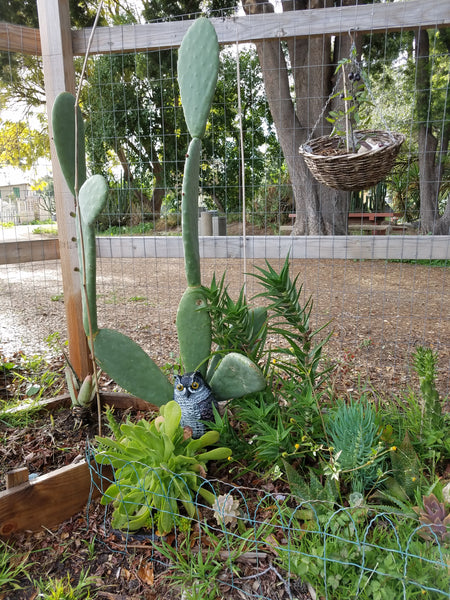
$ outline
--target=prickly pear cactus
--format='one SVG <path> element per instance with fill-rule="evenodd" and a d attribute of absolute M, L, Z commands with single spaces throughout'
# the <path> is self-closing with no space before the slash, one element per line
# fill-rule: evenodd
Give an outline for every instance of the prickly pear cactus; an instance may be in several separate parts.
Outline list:
<path fill-rule="evenodd" d="M 214 27 L 206 18 L 200 18 L 190 27 L 180 47 L 178 64 L 180 91 L 187 124 L 192 138 L 187 153 L 182 192 L 182 219 L 186 277 L 188 286 L 180 302 L 177 314 L 177 329 L 183 366 L 186 371 L 200 371 L 210 382 L 213 393 L 221 400 L 261 390 L 265 387 L 265 378 L 256 365 L 240 354 L 231 353 L 207 371 L 208 361 L 211 351 L 211 323 L 201 282 L 201 275 L 198 230 L 198 199 L 201 146 L 217 80 L 219 57 L 219 47 Z M 108 190 L 105 180 L 99 174 L 86 179 L 86 167 L 84 149 L 84 126 L 81 119 L 81 113 L 77 107 L 77 145 L 75 141 L 75 97 L 65 92 L 55 100 L 52 117 L 55 144 L 60 164 L 69 187 L 76 196 L 78 191 L 77 234 L 83 289 L 83 322 L 86 334 L 93 345 L 97 362 L 118 384 L 132 394 L 158 406 L 166 404 L 173 397 L 173 386 L 150 357 L 131 339 L 115 330 L 99 329 L 97 323 L 95 222 L 106 202 Z M 75 174 L 75 161 L 77 165 L 77 178 Z M 75 156 L 77 146 L 77 161 Z"/>
<path fill-rule="evenodd" d="M 75 143 L 75 97 L 68 92 L 63 92 L 56 97 L 52 110 L 52 122 L 53 136 L 59 162 L 64 176 L 69 188 L 74 196 L 76 195 L 75 190 L 75 184 L 78 183 L 78 189 L 80 189 L 86 179 L 85 142 L 85 135 L 84 124 L 80 108 L 77 106 L 77 143 Z M 75 170 L 75 147 L 77 147 L 77 153 L 78 157 L 77 162 L 78 180 L 76 183 Z"/>
<path fill-rule="evenodd" d="M 181 300 L 177 314 L 177 328 L 181 358 L 185 371 L 189 372 L 199 370 L 204 378 L 210 379 L 209 383 L 216 398 L 223 400 L 261 390 L 265 387 L 265 379 L 259 368 L 247 358 L 237 353 L 230 353 L 218 364 L 217 369 L 206 369 L 211 350 L 211 329 L 210 316 L 206 309 L 206 299 L 201 286 L 201 275 L 198 230 L 198 205 L 201 141 L 205 133 L 209 113 L 217 81 L 219 60 L 219 47 L 216 32 L 210 21 L 205 18 L 199 18 L 190 28 L 184 38 L 180 47 L 178 61 L 178 79 L 185 120 L 192 138 L 187 152 L 182 192 L 182 229 L 185 259 L 185 267 L 188 286 Z"/>

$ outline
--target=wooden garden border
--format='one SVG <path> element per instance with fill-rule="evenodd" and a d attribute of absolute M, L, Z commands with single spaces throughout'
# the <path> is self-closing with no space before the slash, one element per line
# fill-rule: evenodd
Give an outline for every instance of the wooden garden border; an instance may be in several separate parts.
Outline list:
<path fill-rule="evenodd" d="M 15 470 L 7 479 L 13 486 L 0 493 L 0 538 L 7 538 L 18 532 L 25 531 L 38 531 L 44 528 L 53 528 L 83 509 L 91 497 L 98 497 L 102 489 L 102 482 L 92 472 L 84 459 L 78 462 L 55 470 L 30 481 L 28 477 L 28 470 L 23 467 Z M 130 407 L 139 410 L 145 411 L 157 408 L 147 402 L 127 394 L 115 393 L 101 393 L 102 404 L 124 409 Z M 33 405 L 33 410 L 53 411 L 63 407 L 70 407 L 70 395 L 64 395 L 36 404 L 26 403 L 9 411 L 14 412 L 23 411 Z M 105 479 L 111 479 L 112 473 L 111 468 L 102 468 Z"/>

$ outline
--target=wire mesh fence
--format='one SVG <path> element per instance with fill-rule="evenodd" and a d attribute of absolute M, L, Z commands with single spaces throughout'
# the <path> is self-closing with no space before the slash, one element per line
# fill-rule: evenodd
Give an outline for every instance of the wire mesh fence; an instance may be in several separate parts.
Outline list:
<path fill-rule="evenodd" d="M 199 217 L 205 224 L 202 246 L 205 283 L 213 269 L 219 277 L 228 269 L 231 287 L 246 281 L 250 294 L 254 287 L 245 277 L 263 257 L 282 262 L 288 251 L 308 293 L 314 296 L 317 325 L 332 319 L 339 356 L 361 355 L 359 368 L 388 373 L 391 366 L 403 382 L 410 382 L 408 362 L 415 345 L 432 345 L 441 355 L 440 367 L 444 393 L 448 393 L 448 260 L 450 243 L 447 236 L 416 236 L 419 213 L 418 101 L 424 88 L 431 94 L 424 119 L 439 133 L 446 128 L 448 99 L 448 61 L 443 30 L 428 23 L 427 64 L 419 62 L 412 21 L 417 7 L 403 13 L 404 26 L 391 31 L 388 16 L 384 28 L 361 7 L 355 13 L 343 12 L 339 24 L 306 24 L 293 13 L 262 14 L 252 33 L 243 37 L 240 22 L 242 12 L 221 11 L 210 14 L 223 41 L 219 78 L 203 150 Z M 106 174 L 110 188 L 108 204 L 98 223 L 100 308 L 104 324 L 112 321 L 165 362 L 178 353 L 171 319 L 184 279 L 179 242 L 181 183 L 188 138 L 178 91 L 176 64 L 181 27 L 195 15 L 181 15 L 149 24 L 155 37 L 143 43 L 138 24 L 101 29 L 90 56 L 85 80 L 78 83 L 85 116 L 89 169 Z M 329 99 L 329 89 L 314 78 L 318 67 L 329 80 L 339 58 L 360 69 L 368 90 L 370 126 L 403 132 L 406 138 L 399 160 L 388 179 L 371 190 L 344 196 L 323 186 L 312 186 L 321 215 L 336 234 L 343 219 L 349 222 L 341 236 L 287 238 L 293 227 L 307 221 L 309 190 L 298 189 L 273 111 L 267 79 L 274 78 L 280 83 L 286 74 L 296 92 L 283 100 L 288 108 L 287 127 L 297 129 L 300 141 L 307 138 L 320 118 L 314 134 L 326 133 L 325 107 Z M 52 260 L 29 263 L 23 244 L 34 247 L 53 225 L 9 227 L 11 210 L 19 210 L 10 164 L 28 165 L 29 151 L 42 147 L 42 87 L 31 85 L 35 109 L 21 116 L 19 100 L 1 119 L 10 135 L 1 156 L 3 181 L 1 202 L 5 217 L 1 219 L 2 265 L 2 352 L 46 350 L 45 338 L 56 332 L 67 337 L 67 300 L 64 296 L 64 283 L 70 275 Z M 42 81 L 42 62 L 37 30 L 19 32 L 10 25 L 1 52 L 5 67 L 3 79 L 12 101 L 21 97 L 23 76 Z M 39 186 L 50 174 L 46 152 L 24 176 L 28 183 L 23 195 L 34 193 L 42 205 L 50 188 Z M 264 67 L 269 51 L 260 27 L 286 34 L 285 45 L 272 66 Z M 445 140 L 441 135 L 437 157 L 442 168 L 436 219 L 443 214 L 448 194 Z M 91 30 L 73 32 L 75 51 L 82 56 Z M 170 43 L 158 42 L 158 30 L 164 38 L 169 24 L 178 38 Z M 430 72 L 429 87 L 421 88 L 418 82 L 425 66 Z M 441 18 L 445 20 L 445 13 L 439 3 L 432 6 Z M 48 256 L 43 244 L 34 259 Z M 352 42 L 358 51 L 357 61 L 351 54 Z M 365 34 L 354 35 L 363 22 Z M 218 235 L 211 235 L 214 218 Z M 431 140 L 425 154 L 432 156 Z M 60 238 L 61 248 L 71 242 Z M 410 264 L 385 261 L 412 260 Z M 438 184 L 436 171 L 430 181 Z"/>
<path fill-rule="evenodd" d="M 199 476 L 194 491 L 188 481 L 189 473 L 172 473 L 164 467 L 154 468 L 135 462 L 123 466 L 137 475 L 135 483 L 114 477 L 113 458 L 104 458 L 98 465 L 91 447 L 86 455 L 97 487 L 106 496 L 115 494 L 114 513 L 105 508 L 103 539 L 126 549 L 138 546 L 151 550 L 151 560 L 176 581 L 182 582 L 186 596 L 233 597 L 237 589 L 241 594 L 235 597 L 261 598 L 375 598 L 450 597 L 446 530 L 417 520 L 393 508 L 368 506 L 364 503 L 343 507 L 336 502 L 303 499 L 288 492 L 267 491 L 268 485 L 249 488 Z"/>

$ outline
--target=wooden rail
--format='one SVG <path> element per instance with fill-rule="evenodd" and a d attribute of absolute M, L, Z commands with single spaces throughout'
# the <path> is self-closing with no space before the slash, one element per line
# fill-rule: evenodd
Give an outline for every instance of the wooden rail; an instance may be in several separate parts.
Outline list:
<path fill-rule="evenodd" d="M 386 3 L 306 10 L 258 15 L 228 17 L 223 19 L 215 18 L 211 19 L 215 27 L 220 44 L 249 43 L 265 39 L 286 39 L 292 37 L 304 37 L 326 35 L 336 35 L 352 30 L 363 32 L 410 30 L 421 27 L 430 28 L 450 26 L 450 0 L 432 0 L 434 1 L 412 0 L 406 2 Z M 98 27 L 94 35 L 91 54 L 132 52 L 146 50 L 158 50 L 171 47 L 178 47 L 192 21 L 184 20 L 157 23 L 108 27 Z M 35 55 L 40 53 L 40 41 L 39 30 L 0 22 L 0 50 L 12 51 Z M 91 29 L 72 30 L 73 55 L 85 55 Z"/>
<path fill-rule="evenodd" d="M 52 260 L 60 258 L 59 245 L 59 240 L 54 238 L 43 240 L 45 239 L 16 241 L 0 243 L 0 264 L 13 264 L 45 260 Z"/>
<path fill-rule="evenodd" d="M 274 259 L 283 259 L 289 254 L 292 259 L 315 259 L 319 258 L 350 259 L 377 259 L 381 260 L 392 259 L 437 259 L 450 260 L 450 236 L 424 236 L 402 235 L 390 236 L 350 235 L 348 236 L 247 236 L 216 236 L 200 237 L 200 253 L 202 258 L 243 258 L 245 245 L 246 254 L 249 259 L 263 258 Z M 183 258 L 183 247 L 181 237 L 143 236 L 125 236 L 121 237 L 97 237 L 97 253 L 100 258 Z"/>

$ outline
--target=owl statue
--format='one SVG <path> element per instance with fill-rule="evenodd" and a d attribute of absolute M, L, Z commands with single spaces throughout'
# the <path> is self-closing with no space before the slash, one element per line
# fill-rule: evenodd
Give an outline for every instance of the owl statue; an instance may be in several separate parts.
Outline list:
<path fill-rule="evenodd" d="M 198 371 L 181 375 L 176 375 L 174 385 L 174 400 L 180 405 L 182 414 L 180 423 L 182 427 L 190 427 L 193 433 L 192 438 L 200 438 L 206 431 L 206 426 L 200 421 L 211 421 L 214 419 L 213 408 L 213 403 L 217 408 L 217 402 L 210 388 Z"/>

